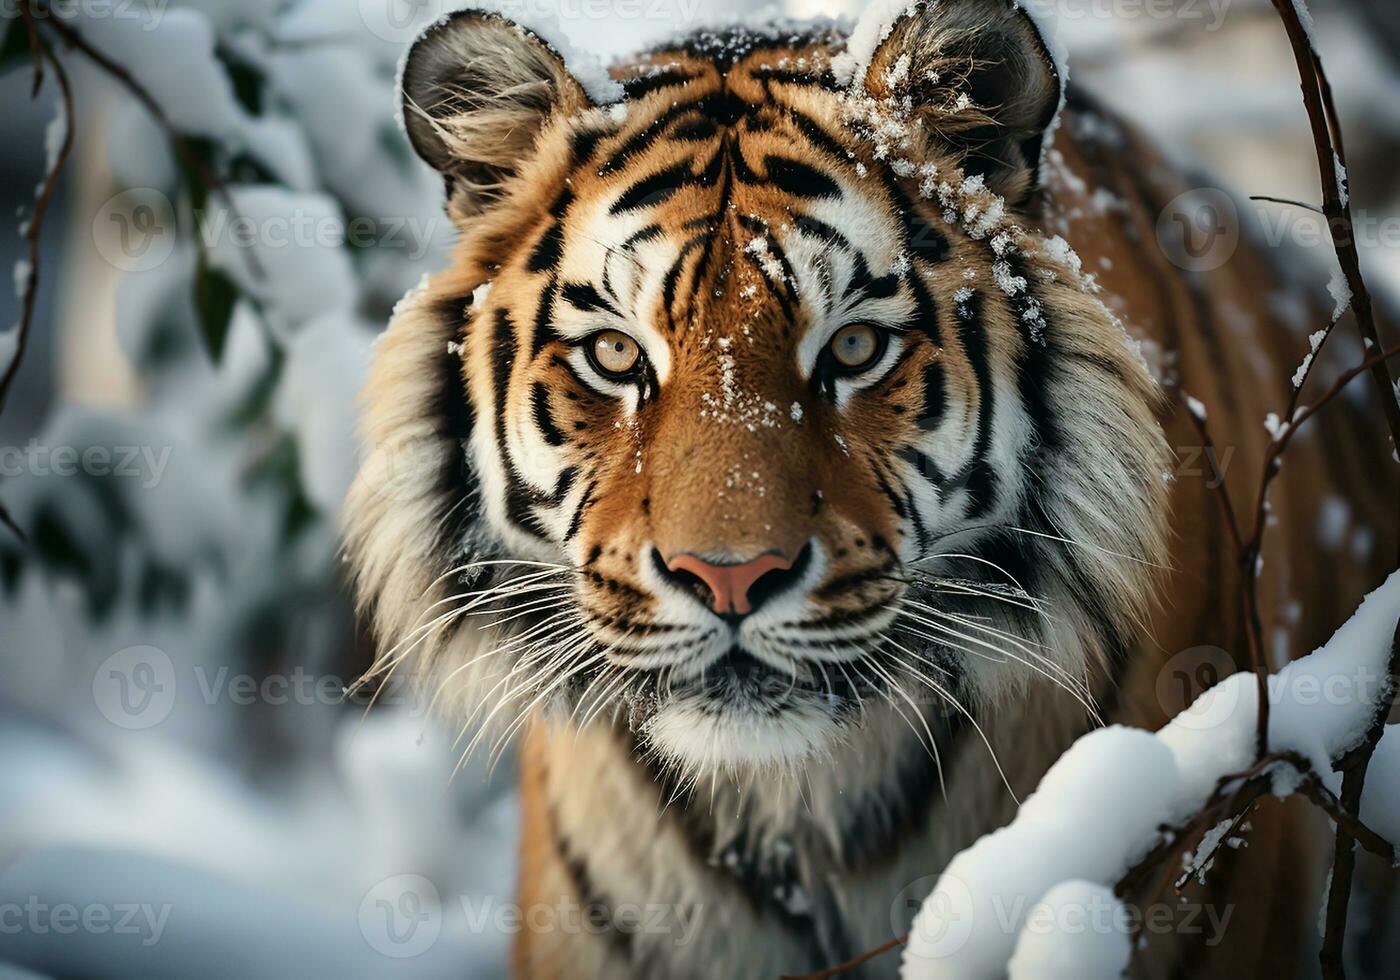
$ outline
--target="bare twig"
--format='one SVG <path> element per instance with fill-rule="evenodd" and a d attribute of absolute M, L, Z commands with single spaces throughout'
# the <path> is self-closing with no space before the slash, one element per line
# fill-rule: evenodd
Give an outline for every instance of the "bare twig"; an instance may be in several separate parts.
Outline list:
<path fill-rule="evenodd" d="M 1365 839 L 1360 831 L 1334 813 L 1337 825 L 1332 872 L 1320 960 L 1324 976 L 1330 979 L 1344 977 L 1343 955 L 1352 881 L 1355 865 L 1354 841 Z M 1400 673 L 1400 624 L 1397 624 L 1388 670 L 1388 689 L 1361 746 L 1342 759 L 1337 766 L 1344 773 L 1338 808 L 1341 814 L 1351 817 L 1359 813 L 1368 768 L 1376 746 L 1384 733 L 1385 723 L 1396 693 L 1396 680 Z M 1396 862 L 1393 851 L 1389 856 L 1391 865 Z"/>
<path fill-rule="evenodd" d="M 844 963 L 812 973 L 798 976 L 782 976 L 779 980 L 823 980 L 849 972 L 871 960 L 895 949 L 907 942 L 909 936 L 899 936 Z"/>
<path fill-rule="evenodd" d="M 1371 349 L 1380 349 L 1381 342 L 1375 321 L 1370 293 L 1362 275 L 1349 199 L 1343 197 L 1339 171 L 1346 168 L 1346 160 L 1339 121 L 1329 81 L 1292 0 L 1272 0 L 1290 40 L 1298 69 L 1303 99 L 1313 134 L 1323 193 L 1323 205 L 1337 256 L 1351 293 L 1351 306 L 1363 339 Z M 1385 363 L 1373 366 L 1372 375 L 1395 449 L 1400 453 L 1400 404 L 1395 397 L 1392 377 Z"/>
<path fill-rule="evenodd" d="M 1324 214 L 1323 209 L 1319 206 L 1296 200 L 1268 195 L 1250 195 L 1249 199 L 1253 201 L 1273 203 L 1301 208 L 1320 215 Z"/>
<path fill-rule="evenodd" d="M 1260 528 L 1256 528 L 1255 536 L 1247 543 L 1243 538 L 1240 524 L 1227 487 L 1207 422 L 1187 405 L 1187 414 L 1197 429 L 1205 454 L 1213 469 L 1213 485 L 1220 502 L 1227 530 L 1239 561 L 1240 586 L 1239 596 L 1251 666 L 1256 675 L 1259 707 L 1256 726 L 1256 757 L 1261 758 L 1268 753 L 1269 701 L 1267 686 L 1268 667 L 1262 653 L 1261 627 L 1253 585 Z"/>
<path fill-rule="evenodd" d="M 31 9 L 42 14 L 45 27 L 52 29 L 71 47 L 80 52 L 114 79 L 151 114 L 170 139 L 174 151 L 205 187 L 217 195 L 230 214 L 237 218 L 239 212 L 225 182 L 200 156 L 191 150 L 188 139 L 171 121 L 158 100 L 122 65 L 93 45 L 79 32 L 49 11 L 45 0 L 22 0 L 27 15 Z M 242 254 L 254 279 L 262 279 L 265 274 L 254 250 L 242 249 Z"/>
<path fill-rule="evenodd" d="M 64 120 L 64 139 L 40 186 L 32 214 L 25 230 L 28 266 L 24 286 L 14 352 L 0 379 L 0 414 L 4 409 L 26 352 L 35 314 L 40 274 L 40 250 L 43 227 L 74 144 L 74 104 L 69 76 L 49 46 L 38 33 L 29 8 L 21 8 L 21 15 L 25 22 L 34 63 L 34 96 L 38 94 L 43 82 L 45 61 L 50 64 L 59 89 Z M 28 539 L 4 506 L 0 503 L 0 522 L 22 541 Z"/>

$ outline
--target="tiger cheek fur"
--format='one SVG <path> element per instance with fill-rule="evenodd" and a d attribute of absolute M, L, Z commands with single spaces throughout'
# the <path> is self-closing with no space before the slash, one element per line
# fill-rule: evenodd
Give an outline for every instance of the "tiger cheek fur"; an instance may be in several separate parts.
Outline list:
<path fill-rule="evenodd" d="M 1015 802 L 1095 714 L 1136 724 L 1150 715 L 1156 630 L 1184 649 L 1196 638 L 1154 606 L 1168 562 L 1214 553 L 1220 530 L 1198 515 L 1170 560 L 1165 404 L 1140 357 L 1065 243 L 1039 232 L 1040 149 L 1062 87 L 1035 29 L 1008 1 L 913 5 L 863 63 L 852 64 L 844 36 L 828 26 L 702 32 L 615 68 L 611 97 L 577 80 L 550 46 L 498 16 L 469 11 L 442 22 L 414 47 L 404 70 L 405 119 L 415 148 L 445 176 L 448 208 L 463 236 L 454 264 L 405 301 L 378 350 L 364 412 L 369 460 L 349 499 L 347 539 L 362 604 L 372 613 L 386 672 L 409 660 L 495 745 L 525 732 L 522 901 L 646 901 L 702 911 L 705 942 L 680 951 L 642 936 L 524 936 L 516 970 L 538 976 L 770 976 L 829 967 L 887 939 L 900 890 L 1009 817 Z M 1135 320 L 1185 332 L 1183 306 L 1157 307 L 1155 285 L 1172 277 L 1125 232 L 1111 242 L 1112 269 L 1143 270 L 1127 305 Z M 390 494 L 373 480 L 382 446 L 415 461 Z M 1095 160 L 1125 194 L 1134 179 L 1128 157 Z M 1196 365 L 1193 384 L 1213 384 L 1211 361 Z M 1078 153 L 1069 124 L 1056 146 Z"/>

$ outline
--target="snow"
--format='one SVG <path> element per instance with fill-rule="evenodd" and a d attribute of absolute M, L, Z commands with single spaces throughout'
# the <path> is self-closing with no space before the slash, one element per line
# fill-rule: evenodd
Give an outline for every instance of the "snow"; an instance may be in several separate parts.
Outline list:
<path fill-rule="evenodd" d="M 880 44 L 887 39 L 901 16 L 912 16 L 918 12 L 923 0 L 873 0 L 865 6 L 850 33 L 845 51 L 832 59 L 832 70 L 839 84 L 850 86 L 862 83 Z"/>
<path fill-rule="evenodd" d="M 1328 330 L 1319 330 L 1309 336 L 1310 350 L 1291 378 L 1293 389 L 1301 388 L 1309 373 L 1315 355 L 1328 334 Z"/>
<path fill-rule="evenodd" d="M 353 404 L 367 374 L 369 363 L 369 342 L 374 330 L 369 324 L 357 330 L 346 330 L 339 315 L 332 311 L 305 324 L 287 346 L 287 360 L 274 402 L 275 415 L 285 429 L 296 434 L 301 486 L 316 508 L 329 512 L 337 510 L 358 466 L 353 416 L 341 410 L 344 405 Z"/>
<path fill-rule="evenodd" d="M 1333 316 L 1334 322 L 1340 319 L 1351 306 L 1353 298 L 1352 291 L 1343 271 L 1338 267 L 1332 273 L 1327 285 L 1328 291 L 1335 301 Z"/>
<path fill-rule="evenodd" d="M 213 198 L 199 230 L 213 265 L 237 281 L 243 290 L 271 307 L 274 328 L 289 336 L 299 324 L 328 311 L 348 310 L 358 293 L 355 270 L 345 247 L 346 223 L 338 201 L 323 193 L 300 193 L 276 185 L 249 185 L 231 188 L 232 212 Z"/>
<path fill-rule="evenodd" d="M 522 4 L 508 0 L 484 0 L 470 5 L 474 9 L 498 13 L 516 26 L 523 36 L 537 38 L 556 53 L 596 106 L 605 106 L 621 101 L 624 94 L 621 84 L 610 77 L 602 61 L 593 51 L 584 49 L 576 44 L 565 27 L 559 10 L 552 10 L 548 4 Z M 396 76 L 399 88 L 411 46 L 405 46 L 399 63 Z M 425 30 L 440 26 L 451 19 L 455 11 L 445 13 L 433 24 L 425 26 Z"/>
<path fill-rule="evenodd" d="M 0 330 L 0 375 L 4 374 L 9 368 L 18 347 L 18 329 L 12 329 Z"/>
<path fill-rule="evenodd" d="M 1373 830 L 1392 843 L 1400 842 L 1400 726 L 1390 726 L 1378 744 L 1368 769 L 1360 814 L 1362 821 Z"/>
<path fill-rule="evenodd" d="M 1109 888 L 1080 879 L 1055 885 L 1032 910 L 1009 964 L 1009 980 L 1083 980 L 1096 977 L 1117 977 L 1125 971 L 1131 955 L 1131 928 L 1126 909 Z"/>
<path fill-rule="evenodd" d="M 1181 783 L 1171 749 L 1151 733 L 1120 727 L 1101 729 L 1077 741 L 1045 776 L 1036 792 L 1025 800 L 1012 824 L 981 839 L 951 861 L 916 917 L 904 955 L 902 976 L 906 979 L 998 977 L 1005 971 L 1033 905 L 1058 884 L 1081 879 L 1111 886 L 1128 866 L 1155 843 L 1158 823 L 1175 810 Z M 940 944 L 948 919 L 968 922 L 970 935 L 954 950 Z M 1040 936 L 1041 956 L 1053 937 Z"/>
<path fill-rule="evenodd" d="M 1350 201 L 1350 195 L 1347 170 L 1338 154 L 1334 149 L 1333 154 L 1334 170 L 1342 206 L 1347 207 Z"/>
<path fill-rule="evenodd" d="M 55 115 L 46 126 L 44 142 L 46 163 L 45 167 L 46 173 L 51 173 L 57 165 L 67 135 L 68 123 L 65 110 L 61 101 L 57 106 Z"/>
<path fill-rule="evenodd" d="M 854 88 L 863 82 L 881 45 L 890 35 L 895 25 L 902 16 L 914 16 L 924 4 L 924 0 L 871 0 L 863 8 L 849 36 L 845 51 L 832 59 L 832 69 L 838 84 Z M 1069 77 L 1068 49 L 1060 34 L 1058 21 L 1053 0 L 1016 0 L 1015 7 L 1026 14 L 1043 40 L 1059 78 L 1060 100 L 1055 115 L 1047 129 L 1042 154 L 1049 151 L 1062 114 Z M 890 70 L 891 84 L 907 75 L 908 65 L 897 58 Z M 956 108 L 966 108 L 971 104 L 969 100 Z"/>
<path fill-rule="evenodd" d="M 1185 401 L 1188 409 L 1197 420 L 1203 423 L 1207 421 L 1207 410 L 1204 404 L 1196 398 L 1186 394 Z"/>
<path fill-rule="evenodd" d="M 1159 839 L 1158 826 L 1180 822 L 1199 810 L 1222 776 L 1243 771 L 1253 762 L 1257 692 L 1255 675 L 1247 672 L 1226 677 L 1156 734 L 1117 726 L 1094 731 L 1078 740 L 1051 768 L 1008 826 L 987 835 L 951 860 L 917 915 L 903 958 L 903 980 L 997 977 L 1023 946 L 1045 964 L 1068 963 L 1095 970 L 1075 974 L 1085 980 L 1118 976 L 1117 946 L 1102 936 L 1093 937 L 1086 950 L 1076 949 L 1086 937 L 1059 930 L 1026 938 L 1030 908 L 1047 899 L 1053 908 L 1094 895 L 1083 884 L 1110 889 Z M 1400 608 L 1400 571 L 1373 592 L 1325 645 L 1269 678 L 1271 748 L 1301 753 L 1334 792 L 1341 782 L 1329 763 L 1358 745 L 1383 702 L 1382 683 Z M 1395 801 L 1396 780 L 1382 779 L 1370 806 L 1383 807 Z"/>
<path fill-rule="evenodd" d="M 215 55 L 216 35 L 208 17 L 199 11 L 181 7 L 168 10 L 131 11 L 132 16 L 85 17 L 82 31 L 87 39 L 107 56 L 127 67 L 138 83 L 151 93 L 175 128 L 190 135 L 236 140 L 246 116 L 235 98 L 231 82 Z"/>
<path fill-rule="evenodd" d="M 23 303 L 28 293 L 29 282 L 33 266 L 27 258 L 20 258 L 15 263 L 13 270 L 13 280 L 16 297 Z"/>

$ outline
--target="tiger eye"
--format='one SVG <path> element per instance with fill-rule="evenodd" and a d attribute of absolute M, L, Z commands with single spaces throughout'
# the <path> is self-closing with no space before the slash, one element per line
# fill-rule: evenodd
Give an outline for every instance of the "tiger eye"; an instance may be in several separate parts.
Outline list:
<path fill-rule="evenodd" d="M 841 328 L 830 341 L 829 347 L 832 355 L 838 364 L 847 369 L 856 369 L 868 366 L 879 354 L 881 345 L 879 335 L 875 328 L 865 324 L 854 324 Z"/>
<path fill-rule="evenodd" d="M 641 351 L 637 342 L 627 335 L 615 330 L 607 330 L 599 333 L 592 339 L 592 349 L 593 359 L 598 367 L 603 373 L 611 375 L 625 375 L 635 368 L 641 357 Z"/>

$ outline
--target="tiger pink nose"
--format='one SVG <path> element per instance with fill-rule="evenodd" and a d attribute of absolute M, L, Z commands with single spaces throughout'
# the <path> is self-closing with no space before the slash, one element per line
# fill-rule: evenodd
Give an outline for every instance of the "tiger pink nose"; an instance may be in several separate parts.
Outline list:
<path fill-rule="evenodd" d="M 778 555 L 767 554 L 740 564 L 713 564 L 688 553 L 673 557 L 667 564 L 668 571 L 687 572 L 701 580 L 711 593 L 713 611 L 721 615 L 731 614 L 746 615 L 752 611 L 749 593 L 754 583 L 770 572 L 790 569 L 792 562 Z"/>

